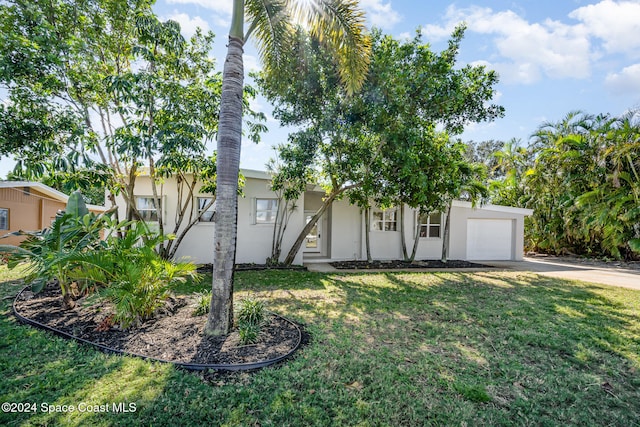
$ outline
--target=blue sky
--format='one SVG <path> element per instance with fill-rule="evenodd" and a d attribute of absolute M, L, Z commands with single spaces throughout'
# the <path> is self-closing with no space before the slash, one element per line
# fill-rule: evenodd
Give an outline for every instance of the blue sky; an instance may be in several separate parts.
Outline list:
<path fill-rule="evenodd" d="M 489 124 L 471 124 L 462 136 L 464 140 L 510 139 L 516 137 L 526 143 L 530 134 L 543 122 L 560 120 L 569 111 L 579 109 L 591 113 L 610 113 L 616 116 L 640 105 L 640 1 L 534 0 L 517 1 L 495 0 L 454 1 L 362 0 L 360 4 L 367 14 L 367 22 L 396 37 L 410 37 L 420 27 L 425 41 L 437 50 L 444 48 L 449 34 L 458 23 L 465 21 L 468 27 L 459 58 L 460 64 L 483 64 L 499 73 L 500 77 L 495 100 L 506 108 L 505 117 Z M 231 0 L 158 0 L 154 8 L 161 17 L 174 19 L 181 23 L 186 36 L 192 33 L 196 25 L 212 30 L 216 35 L 214 54 L 220 66 L 223 60 L 231 10 Z M 241 167 L 263 169 L 266 161 L 272 154 L 271 145 L 286 141 L 287 131 L 279 128 L 279 124 L 271 118 L 267 124 L 270 130 L 259 145 L 243 142 Z M 260 64 L 250 40 L 245 53 L 245 66 L 254 70 Z M 262 98 L 253 105 L 269 116 L 272 109 Z"/>
<path fill-rule="evenodd" d="M 526 143 L 530 134 L 543 122 L 560 120 L 569 111 L 579 109 L 591 113 L 608 113 L 619 115 L 630 109 L 640 107 L 640 0 L 534 0 L 517 1 L 497 0 L 455 1 L 361 0 L 360 4 L 367 14 L 367 22 L 396 37 L 410 37 L 420 27 L 426 41 L 436 50 L 442 50 L 453 28 L 464 20 L 468 27 L 459 57 L 459 64 L 483 64 L 499 73 L 500 79 L 494 100 L 506 108 L 505 117 L 489 124 L 471 124 L 462 136 L 464 140 L 510 139 L 516 137 Z M 223 62 L 232 4 L 231 0 L 158 0 L 153 9 L 163 19 L 173 19 L 181 24 L 185 36 L 191 35 L 197 25 L 216 34 L 213 54 L 220 68 Z M 262 170 L 268 158 L 273 155 L 272 146 L 286 141 L 287 133 L 271 116 L 271 108 L 263 98 L 254 101 L 254 108 L 267 114 L 269 132 L 263 135 L 262 143 L 243 142 L 241 167 Z M 249 70 L 258 68 L 260 62 L 250 40 L 245 51 L 245 67 Z M 0 173 L 4 175 L 9 162 L 3 158 Z"/>

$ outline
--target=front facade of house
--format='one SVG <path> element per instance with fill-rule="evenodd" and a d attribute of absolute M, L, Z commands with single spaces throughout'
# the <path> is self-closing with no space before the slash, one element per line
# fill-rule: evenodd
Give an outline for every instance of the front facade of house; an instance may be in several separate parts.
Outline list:
<path fill-rule="evenodd" d="M 28 231 L 35 231 L 50 227 L 58 211 L 65 209 L 68 198 L 66 194 L 38 182 L 14 181 L 0 181 L 0 237 L 19 230 Z M 0 244 L 17 245 L 27 237 L 21 236 L 9 236 L 1 239 Z M 99 213 L 104 211 L 104 207 L 88 205 L 89 211 Z"/>
<path fill-rule="evenodd" d="M 480 208 L 473 208 L 470 203 L 455 201 L 452 206 L 448 258 L 466 260 L 521 260 L 523 255 L 524 217 L 531 214 L 531 210 L 510 207 L 486 205 Z M 307 236 L 293 263 L 300 264 L 307 262 L 331 260 L 366 260 L 364 212 L 345 198 L 334 202 Z M 238 226 L 236 263 L 264 263 L 271 253 L 277 197 L 269 188 L 270 178 L 264 171 L 242 170 L 246 180 L 243 197 L 238 199 Z M 212 196 L 195 191 L 194 215 L 201 219 L 188 233 L 180 245 L 176 257 L 189 259 L 197 263 L 211 263 L 213 259 L 213 234 L 212 209 L 202 210 Z M 402 259 L 400 215 L 397 209 L 382 210 L 373 208 L 370 213 L 370 245 L 372 258 L 381 260 Z M 412 209 L 406 207 L 404 222 L 406 244 L 409 253 L 413 245 L 413 233 L 420 221 L 420 240 L 415 259 L 441 259 L 444 228 L 443 214 L 436 213 L 419 217 Z M 310 186 L 297 202 L 288 224 L 283 241 L 282 260 L 306 223 L 320 208 L 324 194 L 321 188 Z M 177 185 L 174 179 L 167 179 L 158 189 L 162 202 L 165 233 L 174 232 L 177 203 Z M 143 217 L 150 222 L 157 221 L 152 200 L 151 182 L 148 176 L 140 176 L 136 182 L 136 204 Z M 124 200 L 119 199 L 120 217 L 125 218 Z"/>

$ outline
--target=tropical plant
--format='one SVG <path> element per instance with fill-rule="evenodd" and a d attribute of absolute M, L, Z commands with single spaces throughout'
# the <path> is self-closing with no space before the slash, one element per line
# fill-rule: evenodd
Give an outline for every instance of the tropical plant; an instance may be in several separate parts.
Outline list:
<path fill-rule="evenodd" d="M 123 221 L 117 224 L 112 222 L 109 226 L 109 234 L 100 250 L 87 252 L 76 259 L 84 267 L 77 272 L 78 276 L 99 287 L 97 297 L 111 302 L 114 306 L 114 315 L 113 320 L 123 328 L 139 324 L 152 317 L 171 295 L 173 287 L 188 280 L 198 280 L 199 276 L 193 263 L 174 262 L 163 259 L 158 255 L 156 248 L 161 242 L 170 238 L 149 231 L 145 224 L 136 221 L 132 222 Z"/>
<path fill-rule="evenodd" d="M 248 298 L 240 301 L 236 316 L 236 323 L 246 323 L 260 326 L 265 322 L 265 307 L 263 301 L 254 299 Z"/>
<path fill-rule="evenodd" d="M 260 332 L 260 327 L 256 325 L 245 323 L 241 323 L 238 327 L 238 332 L 240 343 L 243 345 L 248 345 L 256 343 L 258 340 Z"/>
<path fill-rule="evenodd" d="M 55 281 L 59 283 L 63 298 L 63 306 L 68 309 L 75 305 L 74 298 L 76 291 L 72 285 L 75 271 L 81 268 L 78 260 L 85 251 L 98 248 L 101 244 L 100 233 L 103 226 L 103 216 L 97 216 L 88 211 L 80 193 L 75 191 L 68 199 L 65 213 L 59 213 L 54 220 L 50 228 L 46 228 L 40 231 L 32 232 L 19 231 L 11 234 L 26 235 L 27 237 L 19 246 L 7 245 L 0 245 L 0 252 L 8 253 L 8 264 L 11 269 L 22 264 L 27 264 L 25 282 L 30 284 L 33 292 L 40 292 L 48 282 Z"/>
<path fill-rule="evenodd" d="M 160 258 L 152 247 L 144 246 L 135 251 L 126 263 L 118 263 L 118 268 L 114 273 L 109 284 L 98 292 L 100 297 L 112 302 L 114 306 L 114 321 L 124 328 L 139 324 L 153 317 L 171 295 L 171 291 L 175 285 L 197 277 L 195 264 L 189 263 L 176 263 Z"/>
<path fill-rule="evenodd" d="M 592 115 L 573 110 L 560 121 L 545 123 L 532 135 L 528 153 L 508 143 L 498 155 L 499 167 L 504 169 L 504 180 L 492 183 L 493 200 L 499 203 L 518 204 L 534 209 L 534 214 L 526 220 L 526 244 L 529 249 L 556 254 L 574 254 L 620 258 L 635 258 L 640 254 L 640 125 L 636 111 L 620 117 L 605 115 Z"/>
<path fill-rule="evenodd" d="M 297 24 L 307 26 L 312 35 L 326 43 L 334 53 L 339 64 L 342 78 L 352 93 L 363 83 L 368 63 L 369 42 L 364 32 L 364 22 L 362 14 L 357 8 L 357 2 L 352 0 L 319 0 L 312 3 L 292 0 L 234 0 L 227 52 L 223 74 L 218 133 L 217 162 L 217 217 L 214 234 L 214 253 L 211 308 L 204 332 L 209 335 L 220 335 L 227 334 L 232 323 L 233 309 L 233 275 L 235 258 L 237 227 L 237 187 L 242 129 L 244 73 L 242 56 L 244 43 L 254 34 L 266 69 L 275 71 L 275 76 L 292 45 L 291 41 Z M 248 32 L 244 32 L 244 22 L 249 22 Z"/>

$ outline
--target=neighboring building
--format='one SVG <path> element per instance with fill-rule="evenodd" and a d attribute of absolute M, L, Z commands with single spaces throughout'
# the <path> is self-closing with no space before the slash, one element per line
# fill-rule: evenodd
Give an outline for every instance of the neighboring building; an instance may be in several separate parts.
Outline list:
<path fill-rule="evenodd" d="M 491 205 L 474 208 L 467 202 L 455 201 L 452 207 L 448 258 L 464 260 L 521 260 L 523 256 L 524 237 L 524 217 L 532 214 L 533 210 Z M 364 215 L 360 208 L 343 199 L 334 202 L 305 240 L 295 260 L 295 264 L 323 260 L 355 260 L 366 259 Z M 276 205 L 276 194 L 269 189 L 270 177 L 265 171 L 241 170 L 246 179 L 243 197 L 239 198 L 236 263 L 263 263 L 270 256 Z M 371 209 L 370 247 L 373 259 L 402 259 L 399 216 L 396 210 Z M 420 239 L 416 259 L 440 259 L 442 250 L 443 216 L 438 213 L 419 217 L 408 207 L 405 211 L 405 228 L 407 249 L 411 250 L 413 243 L 413 232 L 419 220 L 421 225 Z M 213 256 L 213 225 L 211 212 L 194 212 L 202 220 L 191 229 L 178 249 L 177 256 L 188 258 L 197 263 L 211 263 Z M 311 185 L 297 202 L 297 208 L 290 219 L 283 242 L 283 259 L 304 225 L 320 207 L 325 193 L 319 188 Z M 175 224 L 177 187 L 174 179 L 167 179 L 157 188 L 161 196 L 165 231 L 173 230 Z M 148 176 L 139 176 L 136 182 L 136 203 L 143 216 L 152 222 L 157 216 L 153 206 L 151 184 Z M 196 192 L 195 209 L 206 204 L 211 196 Z M 125 218 L 124 201 L 121 197 L 118 201 L 120 218 Z"/>
<path fill-rule="evenodd" d="M 0 181 L 0 237 L 15 231 L 36 231 L 50 226 L 58 211 L 65 209 L 68 198 L 65 194 L 41 183 L 35 182 L 13 181 Z M 0 239 L 0 244 L 17 245 L 26 238 L 21 236 L 10 236 Z M 100 206 L 88 205 L 89 210 L 96 213 L 104 212 L 105 208 Z"/>

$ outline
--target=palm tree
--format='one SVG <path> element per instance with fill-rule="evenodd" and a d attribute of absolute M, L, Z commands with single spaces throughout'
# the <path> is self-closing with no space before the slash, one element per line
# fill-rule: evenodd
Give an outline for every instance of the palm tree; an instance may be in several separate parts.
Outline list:
<path fill-rule="evenodd" d="M 322 42 L 333 52 L 340 67 L 341 77 L 349 92 L 357 91 L 365 79 L 370 47 L 365 31 L 363 13 L 359 10 L 357 0 L 234 0 L 227 54 L 224 65 L 217 148 L 217 201 L 214 237 L 214 253 L 211 307 L 205 330 L 206 335 L 226 335 L 232 323 L 233 309 L 233 272 L 235 260 L 237 225 L 237 189 L 242 129 L 242 111 L 244 76 L 242 53 L 244 42 L 254 34 L 265 69 L 276 71 L 291 46 L 295 30 L 301 27 Z M 244 31 L 245 15 L 249 26 L 246 35 Z"/>

